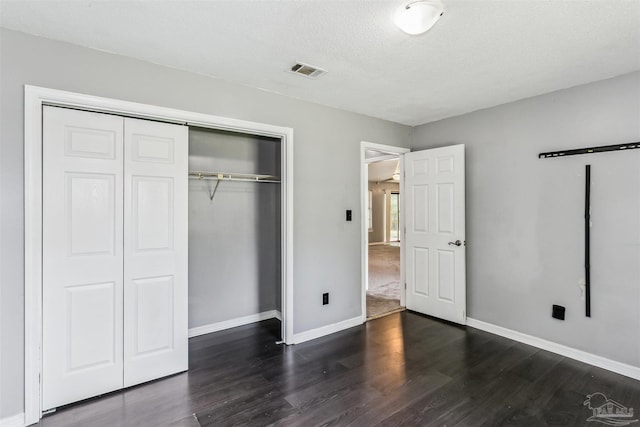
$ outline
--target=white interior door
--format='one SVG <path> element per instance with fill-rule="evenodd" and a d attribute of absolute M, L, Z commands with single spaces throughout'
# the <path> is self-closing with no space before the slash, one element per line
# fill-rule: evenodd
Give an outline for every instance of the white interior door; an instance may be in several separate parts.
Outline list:
<path fill-rule="evenodd" d="M 50 107 L 43 107 L 43 329 L 42 406 L 45 410 L 121 388 L 123 384 L 122 368 L 123 337 L 122 312 L 123 278 L 123 244 L 122 237 L 123 215 L 122 197 L 123 157 L 123 121 L 121 117 Z"/>
<path fill-rule="evenodd" d="M 406 301 L 408 309 L 461 324 L 466 322 L 465 231 L 465 171 L 464 144 L 414 152 L 405 154 L 405 187 L 406 253 Z"/>
<path fill-rule="evenodd" d="M 188 127 L 136 119 L 125 119 L 125 148 L 124 225 L 124 383 L 125 387 L 186 370 L 188 366 L 188 134 Z"/>

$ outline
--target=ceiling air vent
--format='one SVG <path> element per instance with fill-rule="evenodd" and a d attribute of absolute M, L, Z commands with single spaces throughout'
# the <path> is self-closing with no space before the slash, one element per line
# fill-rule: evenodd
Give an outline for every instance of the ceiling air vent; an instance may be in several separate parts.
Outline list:
<path fill-rule="evenodd" d="M 310 78 L 317 78 L 326 73 L 327 71 L 323 69 L 307 64 L 302 63 L 298 61 L 294 66 L 290 67 L 292 72 Z"/>

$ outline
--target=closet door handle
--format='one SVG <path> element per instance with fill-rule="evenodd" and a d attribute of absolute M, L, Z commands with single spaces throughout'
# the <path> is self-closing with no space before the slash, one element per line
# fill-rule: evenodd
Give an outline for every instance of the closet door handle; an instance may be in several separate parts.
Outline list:
<path fill-rule="evenodd" d="M 448 245 L 454 246 L 458 246 L 458 247 L 462 245 L 462 242 L 459 240 L 454 241 L 456 242 L 448 242 Z"/>

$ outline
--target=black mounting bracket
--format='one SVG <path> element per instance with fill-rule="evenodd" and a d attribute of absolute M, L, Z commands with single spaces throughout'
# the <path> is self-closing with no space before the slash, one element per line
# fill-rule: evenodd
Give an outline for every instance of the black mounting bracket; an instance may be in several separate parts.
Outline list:
<path fill-rule="evenodd" d="M 590 286 L 591 282 L 590 271 L 590 235 L 591 217 L 590 213 L 591 209 L 590 197 L 591 189 L 591 165 L 586 165 L 585 168 L 585 241 L 585 257 L 584 261 L 585 263 L 585 313 L 586 317 L 591 317 L 591 291 Z"/>
<path fill-rule="evenodd" d="M 575 149 L 541 153 L 537 156 L 540 158 L 544 158 L 563 157 L 572 155 L 589 154 L 613 151 L 619 151 L 635 149 L 640 149 L 640 142 L 635 142 L 631 143 L 611 145 L 594 147 Z"/>

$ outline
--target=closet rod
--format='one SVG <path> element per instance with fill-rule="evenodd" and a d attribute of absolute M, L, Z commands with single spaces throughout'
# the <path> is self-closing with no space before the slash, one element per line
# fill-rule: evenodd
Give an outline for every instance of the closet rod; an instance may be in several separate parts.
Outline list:
<path fill-rule="evenodd" d="M 216 172 L 190 171 L 188 176 L 199 179 L 215 179 L 219 181 L 223 180 L 228 181 L 258 182 L 275 183 L 280 183 L 281 181 L 280 177 L 271 175 L 257 174 L 244 174 L 238 173 Z"/>

